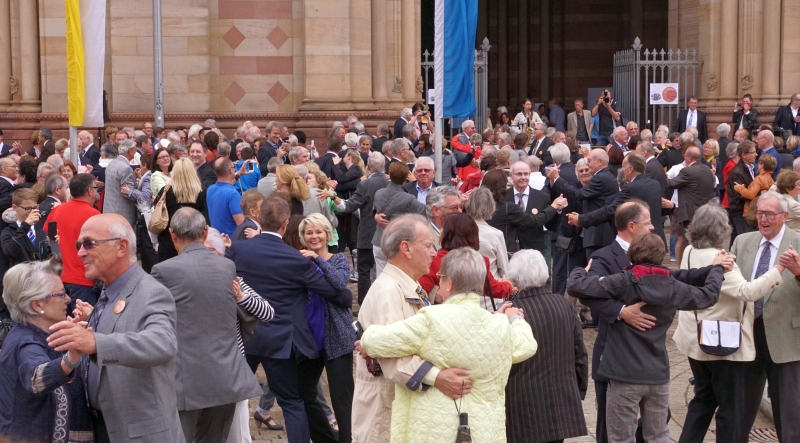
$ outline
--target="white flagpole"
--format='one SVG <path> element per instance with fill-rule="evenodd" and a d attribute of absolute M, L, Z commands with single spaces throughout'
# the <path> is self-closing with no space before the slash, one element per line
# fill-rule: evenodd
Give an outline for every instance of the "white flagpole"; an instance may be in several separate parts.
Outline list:
<path fill-rule="evenodd" d="M 70 154 L 70 162 L 77 167 L 79 164 L 78 160 L 79 156 L 77 145 L 77 140 L 78 128 L 70 125 L 69 130 Z"/>
<path fill-rule="evenodd" d="M 436 173 L 435 176 L 435 180 L 441 184 L 442 178 L 442 156 L 443 150 L 442 144 L 443 134 L 443 118 L 435 118 L 435 141 L 434 145 L 435 149 L 435 153 L 434 157 Z M 452 183 L 444 183 L 448 186 Z"/>

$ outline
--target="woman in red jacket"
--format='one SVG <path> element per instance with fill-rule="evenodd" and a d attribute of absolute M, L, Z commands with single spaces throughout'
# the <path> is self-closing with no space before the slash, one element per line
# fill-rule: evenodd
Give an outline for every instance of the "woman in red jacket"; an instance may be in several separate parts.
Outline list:
<path fill-rule="evenodd" d="M 469 247 L 475 250 L 479 250 L 479 230 L 475 221 L 467 214 L 459 212 L 448 215 L 445 219 L 440 237 L 442 248 L 433 260 L 428 273 L 418 280 L 424 291 L 429 292 L 439 284 L 439 272 L 443 258 L 451 250 L 464 247 Z M 511 283 L 504 279 L 499 281 L 494 278 L 489 270 L 489 258 L 483 257 L 487 270 L 487 278 L 484 288 L 484 296 L 490 296 L 496 299 L 505 299 L 517 292 Z M 492 306 L 490 301 L 488 305 L 484 306 Z"/>

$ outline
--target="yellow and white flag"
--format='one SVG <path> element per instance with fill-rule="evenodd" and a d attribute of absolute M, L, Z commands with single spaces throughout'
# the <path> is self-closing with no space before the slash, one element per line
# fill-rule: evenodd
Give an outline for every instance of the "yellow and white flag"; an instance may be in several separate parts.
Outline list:
<path fill-rule="evenodd" d="M 66 12 L 67 71 L 68 81 L 68 93 L 69 125 L 75 127 L 100 127 L 104 125 L 103 114 L 103 81 L 104 77 L 106 0 L 65 0 Z"/>

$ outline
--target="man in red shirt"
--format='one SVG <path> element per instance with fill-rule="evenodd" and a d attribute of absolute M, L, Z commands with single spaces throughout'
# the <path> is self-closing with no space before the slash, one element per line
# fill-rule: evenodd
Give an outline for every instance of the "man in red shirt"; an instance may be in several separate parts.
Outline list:
<path fill-rule="evenodd" d="M 82 226 L 90 217 L 101 213 L 93 207 L 98 193 L 94 185 L 94 176 L 90 174 L 76 174 L 69 183 L 71 198 L 69 202 L 55 206 L 51 211 L 44 226 L 49 226 L 49 222 L 56 222 L 60 248 L 64 267 L 61 279 L 64 284 L 65 290 L 71 298 L 71 307 L 74 308 L 74 300 L 80 299 L 93 305 L 97 302 L 98 294 L 93 290 L 94 282 L 86 277 L 83 263 L 77 255 L 76 243 Z"/>

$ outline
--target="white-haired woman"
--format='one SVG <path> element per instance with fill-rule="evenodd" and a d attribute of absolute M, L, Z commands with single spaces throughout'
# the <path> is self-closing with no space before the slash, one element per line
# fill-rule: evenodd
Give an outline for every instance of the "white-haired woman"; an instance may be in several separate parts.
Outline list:
<path fill-rule="evenodd" d="M 66 319 L 70 300 L 58 275 L 49 262 L 26 262 L 13 267 L 3 277 L 3 299 L 7 306 L 14 325 L 5 340 L 0 355 L 0 436 L 13 441 L 47 442 L 56 441 L 92 441 L 92 425 L 85 399 L 85 393 L 80 372 L 82 353 L 72 350 L 63 354 L 48 346 L 47 340 L 51 326 Z"/>
<path fill-rule="evenodd" d="M 687 357 L 695 380 L 694 398 L 690 401 L 680 441 L 702 441 L 716 411 L 716 436 L 718 442 L 731 442 L 746 441 L 746 435 L 750 428 L 746 423 L 744 380 L 747 362 L 754 360 L 756 354 L 753 334 L 754 310 L 752 302 L 759 299 L 782 281 L 781 273 L 784 269 L 776 258 L 775 264 L 758 278 L 748 282 L 750 275 L 744 276 L 738 266 L 734 263 L 732 270 L 725 273 L 717 303 L 710 308 L 694 311 L 680 311 L 678 315 L 679 322 L 673 338 L 679 351 Z M 715 199 L 697 209 L 686 234 L 690 242 L 683 254 L 681 269 L 695 269 L 711 265 L 716 254 L 728 245 L 731 229 L 725 209 Z M 698 342 L 697 322 L 703 320 L 719 320 L 741 323 L 741 340 L 739 350 L 725 357 L 713 356 L 702 351 Z"/>
<path fill-rule="evenodd" d="M 523 311 L 505 304 L 497 314 L 492 314 L 479 306 L 487 273 L 484 260 L 479 252 L 468 247 L 451 250 L 442 261 L 438 294 L 444 303 L 421 308 L 413 317 L 386 326 L 370 325 L 359 341 L 365 355 L 380 358 L 397 358 L 415 355 L 439 368 L 463 368 L 470 371 L 471 390 L 458 400 L 455 406 L 452 399 L 434 387 L 420 393 L 406 389 L 397 389 L 392 407 L 391 442 L 454 442 L 459 428 L 459 413 L 467 413 L 472 440 L 478 442 L 503 442 L 506 436 L 505 389 L 512 364 L 521 362 L 533 356 L 538 348 L 530 327 L 523 319 Z"/>
<path fill-rule="evenodd" d="M 521 250 L 511 258 L 506 276 L 520 290 L 513 302 L 513 306 L 523 310 L 538 342 L 544 344 L 533 357 L 514 366 L 506 388 L 506 407 L 507 435 L 509 443 L 562 441 L 567 438 L 588 435 L 581 402 L 585 396 L 588 385 L 588 356 L 584 344 L 581 326 L 570 305 L 562 295 L 554 294 L 545 287 L 548 277 L 548 269 L 542 254 L 535 250 Z"/>
<path fill-rule="evenodd" d="M 351 413 L 354 388 L 352 356 L 356 335 L 351 325 L 353 318 L 349 310 L 332 304 L 312 292 L 306 308 L 306 314 L 309 325 L 318 347 L 324 356 L 325 368 L 327 372 L 333 410 L 336 418 L 332 425 L 338 427 L 339 442 L 351 442 Z M 347 257 L 342 253 L 333 254 L 328 251 L 328 243 L 333 237 L 333 229 L 326 217 L 318 213 L 307 215 L 301 222 L 299 228 L 300 241 L 306 247 L 300 253 L 311 259 L 330 284 L 337 289 L 343 289 L 347 286 L 350 275 L 350 269 Z"/>

